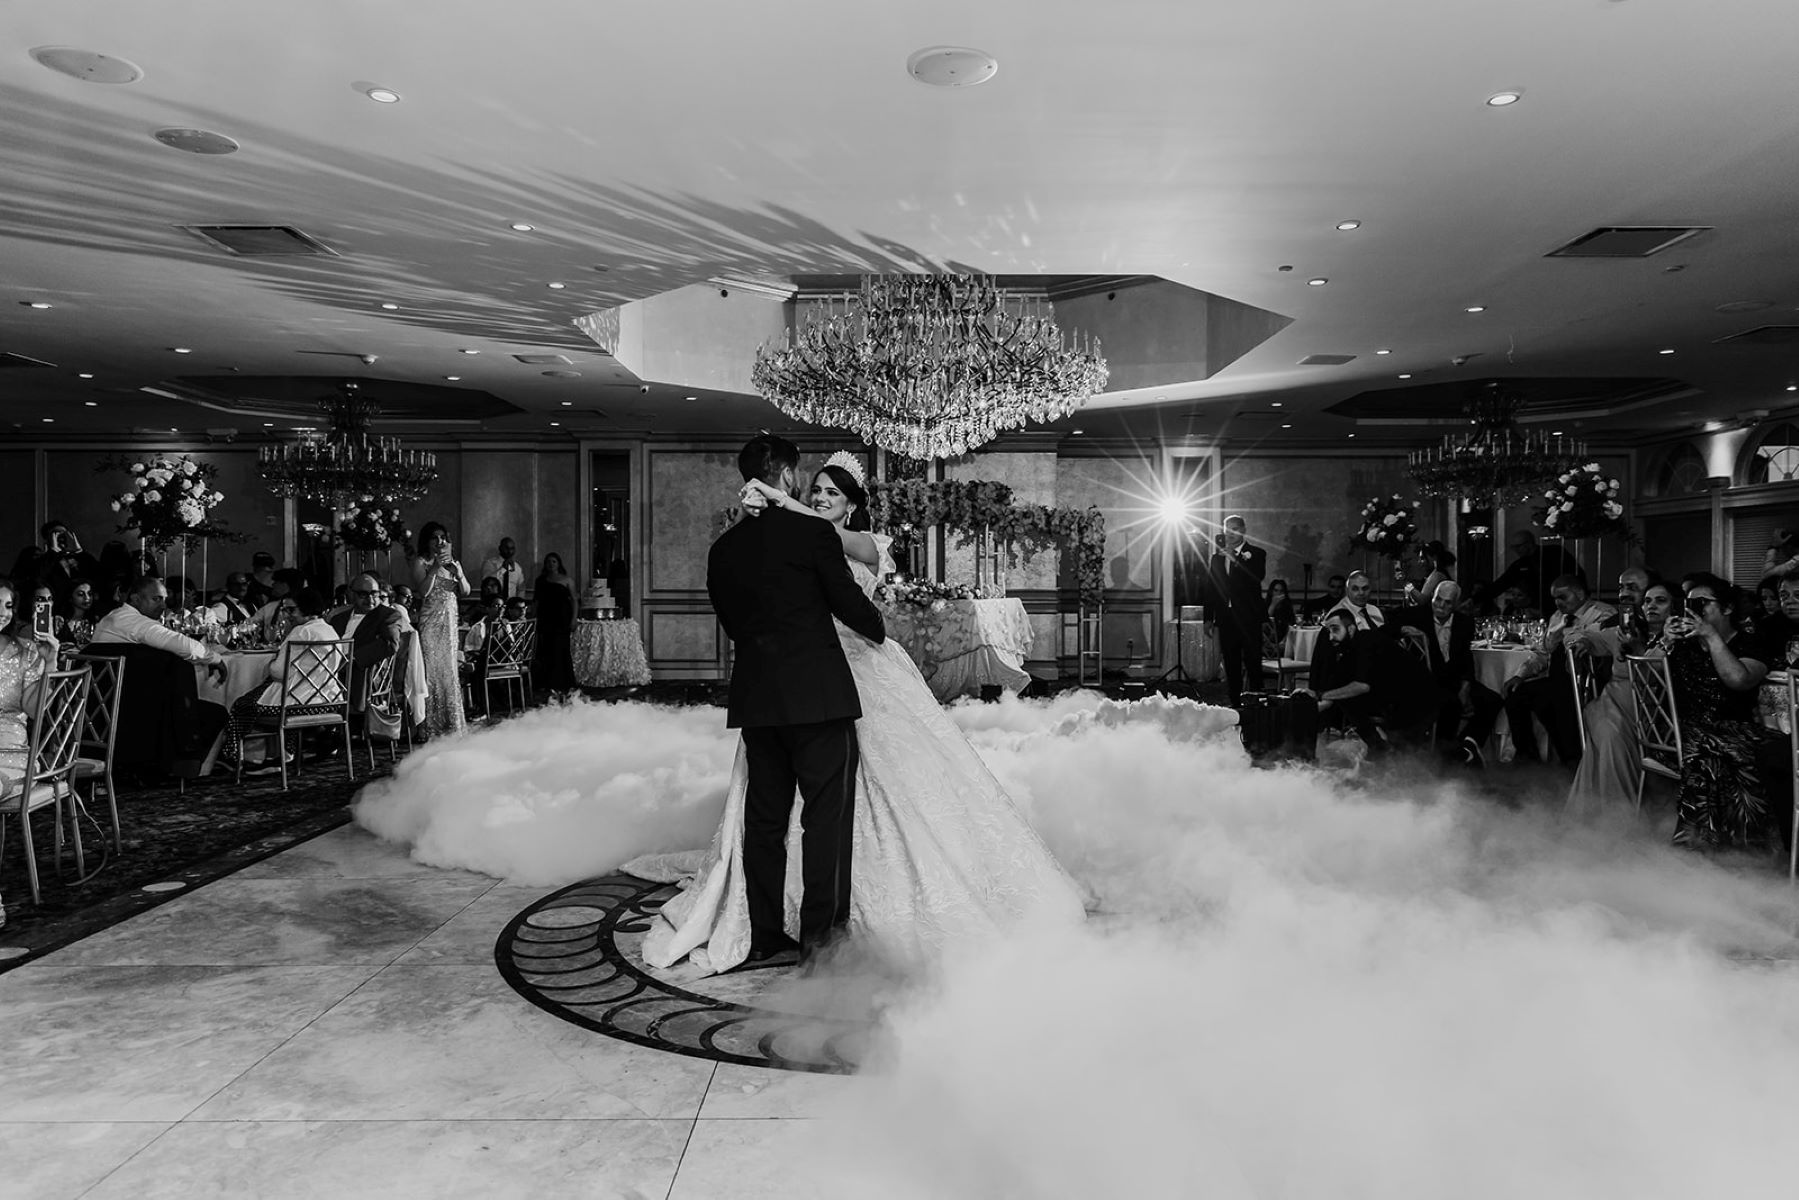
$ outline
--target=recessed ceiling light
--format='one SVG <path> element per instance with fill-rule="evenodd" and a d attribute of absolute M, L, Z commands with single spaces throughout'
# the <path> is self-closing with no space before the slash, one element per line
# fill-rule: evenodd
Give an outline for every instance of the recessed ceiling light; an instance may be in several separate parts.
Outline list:
<path fill-rule="evenodd" d="M 240 150 L 240 144 L 233 138 L 210 130 L 182 127 L 169 127 L 155 130 L 151 136 L 160 143 L 171 148 L 198 155 L 217 156 L 232 154 Z"/>
<path fill-rule="evenodd" d="M 456 375 L 449 375 L 444 377 L 448 381 L 459 381 L 461 377 Z"/>
<path fill-rule="evenodd" d="M 359 82 L 351 86 L 373 101 L 384 104 L 394 104 L 400 102 L 402 95 L 390 88 L 375 84 L 363 82 Z"/>
<path fill-rule="evenodd" d="M 189 354 L 193 352 L 190 348 L 180 347 L 174 347 L 176 348 L 171 348 L 173 353 L 182 354 Z"/>
<path fill-rule="evenodd" d="M 35 301 L 20 301 L 21 305 L 34 309 L 43 310 L 47 310 L 53 307 L 49 302 Z"/>
<path fill-rule="evenodd" d="M 263 422 L 263 427 L 273 427 L 274 423 L 272 422 Z"/>
<path fill-rule="evenodd" d="M 1670 355 L 1676 351 L 1671 348 L 1663 348 L 1658 351 L 1659 354 L 1664 355 Z"/>
<path fill-rule="evenodd" d="M 465 348 L 458 350 L 460 354 L 473 356 L 482 352 L 477 349 L 471 349 Z"/>
<path fill-rule="evenodd" d="M 698 397 L 690 395 L 683 398 L 690 402 L 697 401 Z"/>
<path fill-rule="evenodd" d="M 1516 103 L 1521 99 L 1523 94 L 1522 90 L 1510 90 L 1496 93 L 1490 96 L 1485 102 L 1488 107 L 1505 107 Z"/>
<path fill-rule="evenodd" d="M 1326 277 L 1315 277 L 1307 280 L 1308 286 L 1312 286 L 1317 287 L 1326 285 L 1329 281 Z"/>
<path fill-rule="evenodd" d="M 981 50 L 966 47 L 934 46 L 915 51 L 907 60 L 908 73 L 919 82 L 935 87 L 956 88 L 975 86 L 990 80 L 997 72 L 998 62 L 993 56 Z"/>
<path fill-rule="evenodd" d="M 1275 401 L 1271 403 L 1271 407 L 1279 408 L 1283 406 L 1283 402 Z"/>
<path fill-rule="evenodd" d="M 78 378 L 85 379 L 90 379 L 94 378 L 94 373 L 78 373 Z"/>
<path fill-rule="evenodd" d="M 41 419 L 43 423 L 54 423 L 54 418 L 50 418 L 46 417 Z"/>
<path fill-rule="evenodd" d="M 1283 423 L 1281 426 L 1282 429 L 1291 429 L 1292 425 L 1289 423 Z"/>
<path fill-rule="evenodd" d="M 1362 223 L 1358 220 L 1351 220 L 1342 221 L 1337 223 L 1336 229 L 1340 231 L 1352 231 L 1359 228 Z"/>
<path fill-rule="evenodd" d="M 1486 311 L 1486 306 L 1482 305 L 1472 305 L 1465 308 L 1465 312 L 1472 314 L 1477 314 Z"/>
<path fill-rule="evenodd" d="M 1723 421 L 1712 420 L 1704 423 L 1702 427 L 1703 431 L 1708 432 L 1715 432 L 1721 430 L 1724 426 Z"/>
<path fill-rule="evenodd" d="M 518 232 L 533 232 L 535 227 L 530 224 L 522 222 L 514 222 L 509 225 L 511 229 Z"/>
<path fill-rule="evenodd" d="M 1551 430 L 1551 436 L 1563 436 L 1563 431 L 1561 430 Z"/>
<path fill-rule="evenodd" d="M 41 65 L 84 82 L 116 85 L 133 83 L 142 78 L 142 69 L 127 60 L 73 47 L 52 45 L 33 48 L 29 53 L 31 57 Z"/>
<path fill-rule="evenodd" d="M 1410 373 L 1402 373 L 1397 376 L 1400 380 L 1409 379 L 1413 377 Z"/>
<path fill-rule="evenodd" d="M 97 407 L 97 402 L 91 400 L 84 402 L 84 405 L 88 407 Z"/>
<path fill-rule="evenodd" d="M 400 307 L 396 304 L 391 302 L 382 302 L 379 307 L 384 310 L 396 310 Z"/>
<path fill-rule="evenodd" d="M 572 406 L 573 402 L 569 401 L 562 401 L 561 404 L 562 406 L 567 407 Z"/>
<path fill-rule="evenodd" d="M 554 421 L 549 422 L 551 427 L 559 427 L 560 422 Z"/>
<path fill-rule="evenodd" d="M 1389 355 L 1393 352 L 1389 349 L 1382 348 L 1384 349 L 1377 349 L 1373 352 L 1379 356 L 1384 356 Z"/>
<path fill-rule="evenodd" d="M 1071 434 L 1078 436 L 1084 434 L 1084 429 L 1076 428 L 1071 430 Z"/>
<path fill-rule="evenodd" d="M 1789 392 L 1799 391 L 1799 385 L 1789 385 L 1785 388 Z"/>
<path fill-rule="evenodd" d="M 1357 435 L 1353 432 L 1346 434 L 1346 438 L 1355 438 Z"/>
<path fill-rule="evenodd" d="M 172 428 L 167 431 L 172 434 L 179 433 L 178 429 Z"/>
<path fill-rule="evenodd" d="M 565 289 L 567 285 L 561 282 L 550 282 L 545 285 L 548 289 L 557 290 Z"/>

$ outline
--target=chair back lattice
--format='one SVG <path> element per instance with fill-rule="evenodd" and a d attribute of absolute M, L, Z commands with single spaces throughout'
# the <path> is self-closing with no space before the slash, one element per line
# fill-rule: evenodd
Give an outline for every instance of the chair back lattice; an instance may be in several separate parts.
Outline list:
<path fill-rule="evenodd" d="M 1402 635 L 1401 641 L 1404 646 L 1428 668 L 1430 665 L 1430 651 L 1426 634 L 1407 632 Z"/>
<path fill-rule="evenodd" d="M 128 664 L 124 658 L 78 654 L 70 657 L 75 666 L 88 668 L 92 674 L 92 682 L 86 700 L 84 725 L 80 740 L 81 749 L 94 757 L 110 760 L 116 741 L 125 674 Z"/>
<path fill-rule="evenodd" d="M 368 708 L 384 713 L 391 712 L 396 680 L 399 676 L 397 666 L 405 662 L 410 650 L 411 632 L 402 632 L 395 653 L 371 667 L 368 676 L 365 703 Z"/>
<path fill-rule="evenodd" d="M 347 713 L 350 695 L 350 673 L 353 643 L 351 639 L 325 641 L 291 641 L 286 644 L 281 692 L 281 709 L 343 707 Z"/>
<path fill-rule="evenodd" d="M 1682 759 L 1682 742 L 1669 660 L 1664 656 L 1628 656 L 1627 661 L 1637 718 L 1639 739 L 1645 768 L 1672 778 L 1679 778 Z"/>
<path fill-rule="evenodd" d="M 76 669 L 48 672 L 42 681 L 32 723 L 30 761 L 33 765 L 32 784 L 66 780 L 78 759 L 88 696 L 93 677 L 89 668 L 84 666 Z"/>
<path fill-rule="evenodd" d="M 495 620 L 489 623 L 485 651 L 486 673 L 489 678 L 520 674 L 530 667 L 537 634 L 537 622 L 534 618 L 516 621 Z"/>
<path fill-rule="evenodd" d="M 1598 696 L 1597 664 L 1591 655 L 1583 656 L 1576 655 L 1572 647 L 1564 646 L 1562 651 L 1574 698 L 1576 719 L 1583 750 L 1587 745 L 1587 733 L 1585 721 L 1585 708 Z"/>

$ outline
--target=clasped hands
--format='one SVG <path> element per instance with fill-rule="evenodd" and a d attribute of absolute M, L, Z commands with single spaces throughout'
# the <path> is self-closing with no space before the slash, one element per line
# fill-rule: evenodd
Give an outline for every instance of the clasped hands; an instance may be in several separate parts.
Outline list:
<path fill-rule="evenodd" d="M 751 479 L 745 483 L 739 494 L 740 504 L 747 516 L 759 516 L 772 504 L 777 507 L 783 507 L 788 497 L 786 493 L 757 479 Z"/>

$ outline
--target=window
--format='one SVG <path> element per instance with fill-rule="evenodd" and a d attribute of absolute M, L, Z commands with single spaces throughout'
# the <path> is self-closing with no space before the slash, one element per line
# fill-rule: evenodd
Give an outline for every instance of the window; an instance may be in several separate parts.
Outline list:
<path fill-rule="evenodd" d="M 1653 497 L 1670 497 L 1704 493 L 1708 470 L 1701 452 L 1691 443 L 1682 443 L 1667 453 L 1656 470 L 1651 473 L 1649 495 Z"/>
<path fill-rule="evenodd" d="M 1760 441 L 1746 463 L 1743 483 L 1747 485 L 1790 482 L 1799 479 L 1799 425 L 1789 422 L 1782 422 L 1770 430 Z"/>

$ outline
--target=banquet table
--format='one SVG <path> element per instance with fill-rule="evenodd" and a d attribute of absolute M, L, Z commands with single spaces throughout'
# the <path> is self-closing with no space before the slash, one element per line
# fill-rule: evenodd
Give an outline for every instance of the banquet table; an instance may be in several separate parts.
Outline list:
<path fill-rule="evenodd" d="M 908 651 L 940 703 L 965 695 L 979 695 L 983 687 L 1000 686 L 1017 693 L 1030 684 L 1032 678 L 1022 667 L 1032 641 L 1032 629 L 1022 602 L 1015 598 L 934 601 L 928 608 L 904 602 L 885 607 L 887 634 Z"/>
<path fill-rule="evenodd" d="M 578 619 L 574 624 L 571 645 L 574 673 L 578 683 L 585 687 L 604 688 L 642 685 L 651 681 L 639 623 L 631 617 L 605 620 Z"/>
<path fill-rule="evenodd" d="M 1498 646 L 1476 643 L 1472 650 L 1478 681 L 1496 693 L 1502 695 L 1505 682 L 1522 672 L 1532 655 L 1531 648 L 1520 646 Z M 1509 761 L 1514 755 L 1513 736 L 1507 715 L 1502 711 L 1499 715 L 1492 735 L 1491 756 L 1497 761 Z"/>
<path fill-rule="evenodd" d="M 195 664 L 197 696 L 201 701 L 220 705 L 228 711 L 237 700 L 253 691 L 267 679 L 269 666 L 277 656 L 274 650 L 262 651 L 228 651 L 224 653 L 225 679 L 221 683 L 209 668 L 200 664 Z M 200 763 L 198 774 L 203 777 L 211 773 L 224 746 L 226 732 L 223 728 Z"/>

